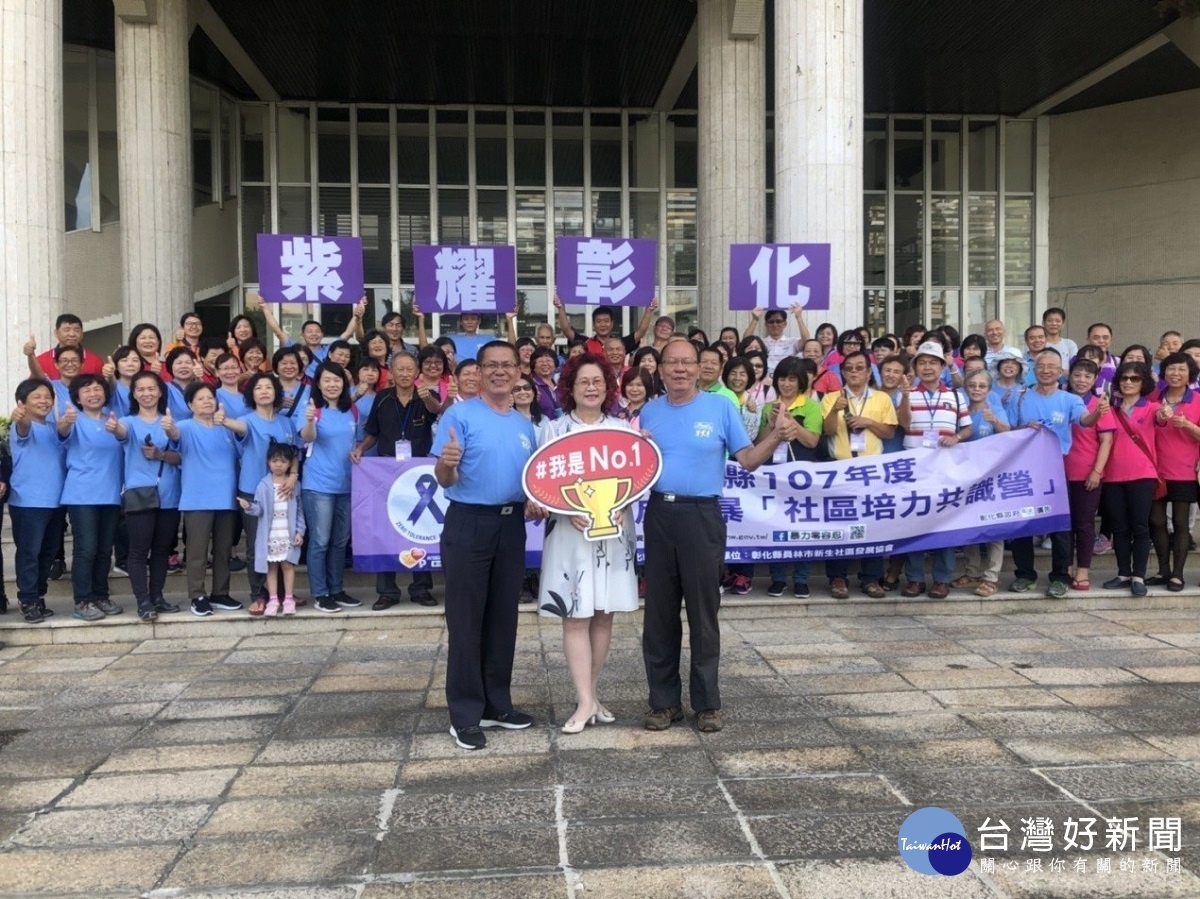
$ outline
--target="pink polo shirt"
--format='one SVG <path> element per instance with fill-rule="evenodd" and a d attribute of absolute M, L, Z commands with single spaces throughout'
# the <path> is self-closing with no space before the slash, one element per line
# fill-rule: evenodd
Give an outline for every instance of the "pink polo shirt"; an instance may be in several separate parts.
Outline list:
<path fill-rule="evenodd" d="M 1196 466 L 1200 458 L 1200 443 L 1189 430 L 1178 428 L 1169 421 L 1165 423 L 1156 423 L 1155 438 L 1160 474 L 1167 481 L 1193 481 L 1196 476 Z M 1200 395 L 1188 388 L 1183 398 L 1174 408 L 1174 416 L 1181 415 L 1194 425 L 1200 426 Z M 1159 393 L 1160 401 L 1163 394 Z"/>
<path fill-rule="evenodd" d="M 1111 483 L 1145 479 L 1154 479 L 1158 477 L 1154 418 L 1160 405 L 1154 396 L 1142 397 L 1131 409 L 1127 417 L 1126 410 L 1114 408 L 1112 415 L 1125 417 L 1131 432 L 1139 437 L 1138 444 L 1132 440 L 1118 419 L 1115 423 L 1113 448 L 1104 473 L 1104 480 Z M 1141 447 L 1149 448 L 1149 458 Z"/>
<path fill-rule="evenodd" d="M 1078 424 L 1071 424 L 1072 441 L 1071 449 L 1064 458 L 1066 474 L 1069 481 L 1086 481 L 1094 468 L 1099 449 L 1099 436 L 1101 432 L 1111 432 L 1118 428 L 1111 410 L 1100 417 L 1093 427 L 1084 427 Z M 1084 399 L 1087 412 L 1091 413 L 1099 402 L 1099 398 L 1094 395 L 1090 395 Z"/>

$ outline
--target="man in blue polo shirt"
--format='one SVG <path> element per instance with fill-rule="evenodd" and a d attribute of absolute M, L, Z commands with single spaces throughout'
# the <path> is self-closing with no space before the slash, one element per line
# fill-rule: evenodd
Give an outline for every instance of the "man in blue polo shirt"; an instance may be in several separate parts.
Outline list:
<path fill-rule="evenodd" d="M 660 367 L 667 394 L 645 405 L 640 423 L 660 448 L 663 460 L 662 473 L 650 496 L 644 522 L 647 586 L 643 636 L 643 652 L 649 687 L 650 710 L 643 719 L 646 730 L 664 730 L 683 718 L 680 667 L 682 632 L 679 609 L 682 599 L 688 619 L 691 662 L 689 685 L 690 700 L 701 732 L 716 732 L 723 727 L 718 679 L 720 636 L 717 615 L 720 603 L 719 578 L 725 550 L 726 526 L 717 503 L 724 485 L 726 459 L 730 456 L 751 472 L 772 457 L 779 444 L 798 437 L 799 424 L 786 414 L 777 416 L 776 425 L 755 445 L 750 444 L 736 406 L 723 397 L 699 390 L 697 348 L 680 336 L 664 345 Z"/>
<path fill-rule="evenodd" d="M 478 358 L 483 380 L 480 395 L 451 406 L 443 415 L 431 452 L 438 460 L 433 473 L 450 501 L 440 542 L 445 585 L 445 611 L 448 636 L 447 701 L 451 722 L 450 732 L 460 749 L 475 750 L 487 746 L 482 728 L 524 729 L 532 725 L 533 717 L 513 709 L 510 690 L 517 631 L 518 600 L 525 566 L 525 516 L 546 517 L 544 510 L 526 501 L 522 484 L 523 467 L 536 448 L 536 434 L 530 421 L 512 407 L 511 389 L 519 374 L 517 350 L 505 341 L 493 341 L 482 346 Z"/>

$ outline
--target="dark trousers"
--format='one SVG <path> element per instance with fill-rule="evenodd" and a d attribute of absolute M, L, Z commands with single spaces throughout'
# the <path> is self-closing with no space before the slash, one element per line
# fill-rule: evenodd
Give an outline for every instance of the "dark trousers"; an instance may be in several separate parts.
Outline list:
<path fill-rule="evenodd" d="M 428 570 L 419 570 L 412 573 L 412 581 L 408 588 L 409 598 L 432 594 L 433 583 L 432 572 Z M 396 572 L 389 571 L 376 573 L 376 593 L 380 596 L 399 598 L 402 592 L 396 581 Z"/>
<path fill-rule="evenodd" d="M 234 526 L 238 513 L 232 510 L 202 510 L 183 512 L 187 535 L 185 550 L 187 559 L 186 577 L 189 600 L 204 595 L 205 574 L 210 540 L 212 545 L 212 591 L 209 595 L 228 595 L 230 587 L 229 560 L 231 552 Z"/>
<path fill-rule="evenodd" d="M 49 568 L 61 544 L 62 530 L 65 519 L 65 510 L 61 508 L 41 508 L 9 506 L 15 549 L 15 567 L 18 599 L 23 606 L 36 605 L 47 593 Z"/>
<path fill-rule="evenodd" d="M 1071 534 L 1073 546 L 1069 558 L 1073 558 L 1076 564 L 1083 568 L 1090 568 L 1093 556 L 1096 533 L 1096 518 L 1102 495 L 1101 489 L 1087 490 L 1084 481 L 1071 481 L 1068 485 L 1068 491 L 1072 528 Z"/>
<path fill-rule="evenodd" d="M 510 689 L 516 641 L 519 591 L 524 570 L 525 534 L 523 503 L 512 504 L 510 514 L 475 509 L 452 501 L 447 512 L 440 544 L 445 582 L 445 612 L 448 640 L 446 694 L 451 723 L 457 729 L 476 726 L 482 718 L 512 710 Z"/>
<path fill-rule="evenodd" d="M 1103 499 L 1113 531 L 1113 545 L 1118 564 L 1118 576 L 1145 578 L 1151 543 L 1149 525 L 1151 510 L 1156 483 L 1155 479 L 1139 479 L 1130 481 L 1104 483 L 1103 488 Z"/>
<path fill-rule="evenodd" d="M 127 567 L 132 591 L 139 604 L 162 596 L 165 583 L 170 552 L 176 538 L 180 517 L 178 509 L 158 509 L 126 514 L 124 518 L 129 541 Z"/>
<path fill-rule="evenodd" d="M 255 572 L 255 548 L 259 523 L 259 518 L 240 510 L 231 526 L 230 549 L 225 555 L 228 559 L 236 540 L 235 532 L 238 528 L 238 523 L 245 534 L 246 542 L 245 561 L 249 592 L 251 600 L 261 595 L 267 595 L 266 572 Z M 254 494 L 238 491 L 237 497 L 253 501 Z M 278 585 L 271 585 L 271 589 L 275 590 Z M 269 528 L 269 517 L 266 524 Z"/>
<path fill-rule="evenodd" d="M 883 576 L 883 556 L 859 558 L 859 572 L 858 576 L 860 585 L 865 586 L 872 583 L 878 583 Z M 826 559 L 825 564 L 825 571 L 828 579 L 840 578 L 848 581 L 851 560 L 845 557 L 838 559 Z"/>
<path fill-rule="evenodd" d="M 114 539 L 113 554 L 115 566 L 129 571 L 126 564 L 129 554 L 129 535 L 124 512 L 119 510 Z"/>
<path fill-rule="evenodd" d="M 668 503 L 657 494 L 651 494 L 644 523 L 646 588 L 643 636 L 643 653 L 649 688 L 649 705 L 656 710 L 682 705 L 680 666 L 682 641 L 681 600 L 686 611 L 689 631 L 690 659 L 689 692 L 692 708 L 697 712 L 721 708 L 718 675 L 720 651 L 719 607 L 720 603 L 719 576 L 725 548 L 726 528 L 716 501 Z"/>
<path fill-rule="evenodd" d="M 1070 582 L 1068 571 L 1070 563 L 1071 531 L 1062 531 L 1049 534 L 1051 542 L 1051 570 L 1049 576 L 1050 582 Z M 1036 582 L 1038 575 L 1035 567 L 1035 561 L 1033 537 L 1020 537 L 1012 540 L 1011 545 L 1016 577 Z"/>
<path fill-rule="evenodd" d="M 1168 534 L 1167 500 L 1153 502 L 1150 520 L 1151 536 L 1158 562 L 1160 576 L 1182 580 L 1188 552 L 1188 542 L 1190 538 L 1189 515 L 1191 504 L 1184 502 L 1172 502 L 1172 533 Z"/>
<path fill-rule="evenodd" d="M 117 505 L 73 505 L 67 507 L 72 529 L 73 545 L 71 576 L 74 600 L 77 604 L 98 599 L 106 599 L 109 595 L 108 580 L 112 550 L 119 510 Z"/>

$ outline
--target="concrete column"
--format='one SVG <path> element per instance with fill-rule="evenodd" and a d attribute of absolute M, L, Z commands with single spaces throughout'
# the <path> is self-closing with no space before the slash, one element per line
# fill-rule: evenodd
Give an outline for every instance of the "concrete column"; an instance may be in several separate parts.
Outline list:
<path fill-rule="evenodd" d="M 140 322 L 154 322 L 164 329 L 167 343 L 181 314 L 193 306 L 191 269 L 192 187 L 190 148 L 190 92 L 188 68 L 189 5 L 181 0 L 162 0 L 149 6 L 151 14 L 139 16 L 122 12 L 129 4 L 116 4 L 115 31 L 121 234 L 124 290 L 123 311 L 125 330 Z"/>
<path fill-rule="evenodd" d="M 729 247 L 732 243 L 763 242 L 765 231 L 766 150 L 765 135 L 765 46 L 762 5 L 731 0 L 698 0 L 698 232 L 699 322 L 714 341 L 720 326 L 736 321 L 740 329 L 748 322 L 748 313 L 731 314 L 728 301 Z M 734 30 L 735 13 L 748 7 L 757 8 L 757 22 Z"/>
<path fill-rule="evenodd" d="M 65 220 L 62 93 L 62 0 L 0 0 L 0 177 L 0 307 L 4 311 L 5 337 L 0 342 L 0 409 L 6 413 L 12 408 L 14 387 L 29 374 L 21 347 L 28 334 L 34 333 L 42 350 L 52 345 L 53 320 L 63 309 L 65 290 Z"/>
<path fill-rule="evenodd" d="M 825 318 L 846 329 L 863 321 L 863 214 L 862 201 L 863 81 L 863 0 L 775 0 L 775 136 L 776 166 L 775 239 L 779 242 L 827 242 L 832 244 L 830 313 Z"/>

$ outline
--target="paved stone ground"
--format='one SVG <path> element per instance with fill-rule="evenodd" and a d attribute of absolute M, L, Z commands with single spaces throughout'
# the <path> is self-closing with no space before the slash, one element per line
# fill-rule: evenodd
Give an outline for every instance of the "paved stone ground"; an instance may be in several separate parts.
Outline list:
<path fill-rule="evenodd" d="M 495 732 L 483 753 L 458 751 L 446 731 L 444 633 L 436 616 L 390 619 L 359 630 L 253 631 L 196 621 L 196 635 L 100 643 L 13 646 L 0 653 L 0 894 L 69 896 L 470 897 L 784 897 L 1198 896 L 1200 889 L 1200 623 L 1190 608 L 836 617 L 772 607 L 730 607 L 723 613 L 726 731 L 704 736 L 689 722 L 655 735 L 639 727 L 645 694 L 637 614 L 620 617 L 602 696 L 620 719 L 569 737 L 556 729 L 574 708 L 556 624 L 523 614 L 516 662 L 515 701 L 539 720 L 528 732 Z M 976 849 L 982 820 L 1004 818 L 1012 830 L 1011 853 L 992 853 L 996 870 L 935 879 L 908 870 L 896 853 L 898 827 L 911 810 L 940 804 L 960 816 Z M 1063 852 L 1060 831 L 1066 817 L 1139 817 L 1138 851 Z M 1055 821 L 1054 853 L 1020 852 L 1020 818 L 1037 814 Z M 1180 851 L 1143 852 L 1150 816 L 1182 818 Z M 1101 858 L 1110 858 L 1112 874 L 1096 873 Z M 1033 858 L 1042 859 L 1043 873 L 1026 873 Z M 1053 857 L 1064 858 L 1066 872 L 1051 871 Z"/>

